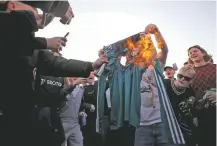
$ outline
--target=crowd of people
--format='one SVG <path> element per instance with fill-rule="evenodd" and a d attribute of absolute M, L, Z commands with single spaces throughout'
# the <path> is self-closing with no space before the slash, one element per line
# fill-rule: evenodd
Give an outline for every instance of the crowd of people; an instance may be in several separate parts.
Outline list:
<path fill-rule="evenodd" d="M 150 24 L 146 26 L 144 32 L 140 33 L 137 38 L 147 34 L 154 33 L 149 30 L 155 30 L 159 37 L 162 41 L 162 50 L 151 59 L 156 63 L 149 65 L 138 72 L 120 64 L 122 54 L 118 56 L 115 61 L 109 57 L 109 51 L 99 50 L 98 54 L 99 58 L 94 62 L 87 62 L 71 59 L 69 60 L 62 57 L 61 51 L 67 43 L 66 37 L 55 37 L 51 38 L 35 37 L 33 34 L 40 28 L 42 29 L 51 22 L 54 17 L 60 17 L 60 22 L 65 25 L 69 24 L 74 15 L 70 5 L 67 1 L 37 1 L 2 1 L 0 4 L 1 34 L 1 45 L 3 53 L 2 60 L 2 83 L 4 87 L 1 88 L 2 94 L 0 98 L 0 146 L 7 146 L 18 145 L 27 146 L 170 146 L 174 145 L 179 146 L 183 145 L 190 146 L 216 146 L 216 66 L 211 56 L 205 49 L 198 45 L 192 46 L 187 49 L 188 60 L 178 69 L 177 65 L 169 66 L 165 66 L 169 50 L 165 41 L 158 27 L 154 24 Z M 111 70 L 108 73 L 104 69 L 104 74 L 96 80 L 94 71 L 98 70 L 104 63 Z M 47 15 L 39 15 L 36 8 L 42 9 Z M 131 98 L 126 93 L 131 94 L 138 97 Z M 10 61 L 4 62 L 8 56 L 10 56 Z M 132 75 L 127 76 L 129 69 Z M 137 83 L 135 78 L 139 78 Z M 102 89 L 100 86 L 106 86 Z M 125 75 L 123 79 L 123 71 Z M 131 81 L 128 77 L 132 77 Z"/>

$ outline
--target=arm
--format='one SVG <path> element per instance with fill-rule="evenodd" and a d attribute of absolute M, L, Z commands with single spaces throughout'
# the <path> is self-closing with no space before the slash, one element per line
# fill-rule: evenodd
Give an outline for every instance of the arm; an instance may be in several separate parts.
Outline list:
<path fill-rule="evenodd" d="M 66 97 L 66 95 L 71 93 L 74 89 L 74 88 L 77 86 L 72 84 L 67 86 L 66 86 L 61 89 L 60 92 L 60 96 L 62 97 Z"/>
<path fill-rule="evenodd" d="M 91 108 L 91 104 L 90 104 L 86 102 L 85 103 L 83 99 L 82 101 L 81 108 L 82 109 L 90 110 Z"/>
<path fill-rule="evenodd" d="M 29 32 L 29 33 L 38 31 L 38 26 L 33 12 L 29 11 L 23 11 L 25 10 L 21 11 L 21 10 L 19 11 L 14 11 L 10 12 L 11 20 L 11 24 L 16 27 L 18 27 L 20 28 L 16 31 L 23 32 Z M 20 21 L 17 21 L 18 20 Z"/>
<path fill-rule="evenodd" d="M 168 49 L 167 44 L 162 35 L 160 31 L 158 29 L 157 35 L 155 35 L 157 43 L 158 42 L 162 42 L 162 46 L 163 44 L 162 49 L 157 55 L 157 59 L 159 59 L 159 60 L 162 64 L 166 64 L 167 55 L 168 53 Z"/>
<path fill-rule="evenodd" d="M 42 74 L 47 76 L 66 77 L 88 77 L 90 73 L 93 69 L 92 68 L 92 63 L 90 62 L 86 62 L 77 60 L 69 59 L 69 60 L 59 56 L 54 56 L 52 52 L 47 51 L 43 50 L 39 50 L 38 54 L 37 66 L 37 67 L 40 71 L 39 70 L 40 74 Z"/>
<path fill-rule="evenodd" d="M 60 94 L 63 98 L 64 97 L 68 94 L 69 94 L 74 90 L 77 85 L 82 84 L 82 82 L 86 79 L 82 79 L 80 78 L 78 79 L 74 81 L 73 81 L 72 85 L 71 83 L 66 84 L 65 82 L 67 81 L 65 80 L 63 80 L 63 84 L 64 84 L 66 85 L 60 90 Z"/>
<path fill-rule="evenodd" d="M 161 50 L 157 55 L 157 57 L 156 57 L 161 63 L 163 67 L 166 62 L 168 52 L 168 48 L 166 42 L 163 37 L 157 26 L 154 24 L 150 24 L 148 25 L 147 25 L 145 29 L 145 33 L 147 33 L 154 34 L 157 42 L 158 44 L 158 48 L 162 49 Z"/>
<path fill-rule="evenodd" d="M 35 48 L 36 49 L 47 49 L 47 42 L 45 38 L 41 37 L 35 37 L 34 42 L 33 41 Z"/>
<path fill-rule="evenodd" d="M 29 11 L 12 11 L 12 12 L 7 14 L 3 12 L 1 16 L 4 16 L 4 18 L 1 17 L 1 26 L 5 30 L 1 31 L 1 34 L 4 34 L 4 32 L 7 32 L 4 39 L 7 40 L 7 41 L 2 40 L 1 43 L 2 41 L 1 45 L 7 44 L 7 48 L 14 48 L 14 50 L 12 50 L 14 54 L 19 54 L 20 56 L 25 55 L 27 56 L 32 55 L 32 51 L 34 48 L 33 42 L 34 40 L 34 31 L 35 33 L 38 29 L 37 23 L 34 16 L 33 12 Z M 14 43 L 8 43 L 8 39 L 9 41 Z M 5 20 L 3 19 L 6 18 Z"/>
<path fill-rule="evenodd" d="M 95 110 L 95 106 L 92 104 L 88 103 L 84 101 L 84 97 L 81 102 L 80 111 L 83 111 L 87 110 L 91 112 L 94 112 Z"/>

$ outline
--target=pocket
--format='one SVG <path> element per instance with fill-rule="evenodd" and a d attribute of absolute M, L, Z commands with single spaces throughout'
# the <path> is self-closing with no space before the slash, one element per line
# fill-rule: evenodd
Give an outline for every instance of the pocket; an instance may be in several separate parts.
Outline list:
<path fill-rule="evenodd" d="M 153 106 L 152 103 L 153 105 L 152 100 L 152 92 L 143 92 L 145 93 L 141 93 L 141 106 L 148 108 L 148 107 L 152 107 Z"/>

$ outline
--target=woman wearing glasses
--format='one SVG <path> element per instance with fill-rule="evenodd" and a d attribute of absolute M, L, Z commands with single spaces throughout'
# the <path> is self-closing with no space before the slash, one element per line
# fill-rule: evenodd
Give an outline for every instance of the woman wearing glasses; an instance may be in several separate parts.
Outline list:
<path fill-rule="evenodd" d="M 193 136 L 193 132 L 192 132 L 195 126 L 194 126 L 193 122 L 196 118 L 192 115 L 191 110 L 193 107 L 194 102 L 195 100 L 193 91 L 190 87 L 191 79 L 194 77 L 195 73 L 194 69 L 189 67 L 182 67 L 179 71 L 177 76 L 177 80 L 165 79 L 164 81 L 168 96 L 170 99 L 171 104 L 173 108 L 175 115 L 182 131 L 187 145 L 189 146 L 193 146 L 195 145 Z"/>

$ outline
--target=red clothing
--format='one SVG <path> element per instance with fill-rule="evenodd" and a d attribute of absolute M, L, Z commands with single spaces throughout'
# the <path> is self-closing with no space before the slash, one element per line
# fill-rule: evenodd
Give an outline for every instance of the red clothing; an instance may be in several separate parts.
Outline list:
<path fill-rule="evenodd" d="M 213 107 L 206 108 L 200 109 L 202 110 L 197 111 L 198 122 L 199 126 L 197 129 L 197 136 L 199 146 L 216 146 L 216 106 L 211 106 Z M 206 64 L 206 65 L 199 67 L 195 67 L 196 74 L 193 80 L 192 88 L 193 88 L 197 100 L 201 99 L 203 96 L 205 91 L 211 88 L 216 88 L 216 64 Z"/>
<path fill-rule="evenodd" d="M 205 91 L 211 88 L 216 88 L 216 64 L 206 64 L 206 65 L 198 67 L 196 67 L 194 68 L 196 72 L 195 76 L 193 80 L 192 87 L 195 94 L 197 100 L 201 99 L 203 96 Z"/>

